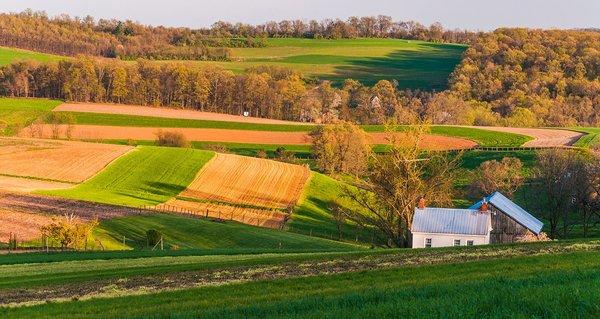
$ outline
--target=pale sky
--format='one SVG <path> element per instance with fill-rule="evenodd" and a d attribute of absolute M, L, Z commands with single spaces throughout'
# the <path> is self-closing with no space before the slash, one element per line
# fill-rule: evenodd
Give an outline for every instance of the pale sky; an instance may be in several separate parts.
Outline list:
<path fill-rule="evenodd" d="M 428 25 L 434 22 L 441 22 L 446 28 L 461 28 L 473 30 L 492 30 L 501 26 L 513 27 L 518 26 L 540 28 L 600 28 L 600 0 L 410 0 L 319 0 L 198 0 L 194 1 L 176 0 L 0 0 L 0 12 L 19 12 L 25 9 L 44 10 L 51 16 L 62 13 L 78 16 L 90 15 L 99 18 L 131 19 L 146 24 L 172 26 L 205 27 L 219 20 L 257 24 L 271 20 L 294 19 L 311 19 L 338 18 L 345 19 L 350 16 L 380 15 L 391 15 L 395 20 L 414 20 Z"/>

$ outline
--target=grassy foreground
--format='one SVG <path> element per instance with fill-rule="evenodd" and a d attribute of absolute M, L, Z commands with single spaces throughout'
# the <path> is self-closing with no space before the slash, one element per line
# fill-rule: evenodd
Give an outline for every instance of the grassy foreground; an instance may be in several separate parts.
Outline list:
<path fill-rule="evenodd" d="M 251 226 L 235 222 L 215 222 L 208 220 L 168 214 L 156 214 L 152 215 L 121 217 L 102 221 L 97 230 L 97 237 L 102 240 L 104 245 L 108 244 L 122 246 L 122 238 L 126 235 L 125 247 L 118 247 L 122 249 L 146 249 L 146 231 L 150 229 L 158 230 L 164 237 L 164 249 L 171 249 L 174 245 L 183 249 L 230 249 L 234 248 L 253 249 L 317 249 L 356 249 L 356 246 L 318 238 L 313 238 L 293 233 L 259 227 Z"/>
<path fill-rule="evenodd" d="M 68 198 L 110 204 L 130 206 L 155 205 L 166 201 L 183 191 L 193 179 L 202 166 L 212 158 L 215 153 L 193 149 L 140 146 L 134 150 L 118 159 L 93 178 L 73 188 L 64 190 L 47 191 L 42 193 Z"/>
<path fill-rule="evenodd" d="M 574 145 L 578 147 L 586 147 L 584 148 L 596 147 L 600 145 L 600 128 L 596 127 L 578 127 L 572 129 L 574 130 L 588 134 L 579 139 Z"/>
<path fill-rule="evenodd" d="M 57 100 L 41 99 L 9 98 L 0 98 L 0 136 L 9 136 L 14 135 L 21 129 L 27 126 L 36 119 L 43 116 L 48 113 L 62 102 Z M 2 48 L 0 48 L 0 65 L 1 61 Z"/>
<path fill-rule="evenodd" d="M 211 286 L 150 294 L 44 304 L 30 307 L 0 309 L 0 314 L 5 318 L 49 318 L 69 314 L 71 318 L 112 318 L 116 317 L 139 318 L 306 318 L 394 318 L 399 314 L 411 318 L 430 318 L 434 317 L 455 318 L 475 317 L 512 318 L 594 318 L 600 316 L 600 305 L 596 302 L 600 297 L 600 251 L 530 256 L 416 267 L 408 267 L 305 277 Z"/>

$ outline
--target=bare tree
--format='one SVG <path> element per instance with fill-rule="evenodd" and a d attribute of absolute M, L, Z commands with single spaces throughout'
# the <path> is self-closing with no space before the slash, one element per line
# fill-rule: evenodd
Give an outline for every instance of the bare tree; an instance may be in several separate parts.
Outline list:
<path fill-rule="evenodd" d="M 594 219 L 600 217 L 600 155 L 596 155 L 589 158 L 585 157 L 581 157 L 576 163 L 573 171 L 574 175 L 573 193 L 575 208 L 578 210 L 583 229 L 583 236 L 587 237 L 590 229 L 592 226 Z"/>
<path fill-rule="evenodd" d="M 513 197 L 514 193 L 522 186 L 524 180 L 521 171 L 523 165 L 518 158 L 504 157 L 500 162 L 495 160 L 482 162 L 479 167 L 473 172 L 472 181 L 469 188 L 469 193 L 474 197 L 479 198 L 495 191 L 500 191 L 510 197 Z"/>
<path fill-rule="evenodd" d="M 343 226 L 346 222 L 347 216 L 345 211 L 342 206 L 335 200 L 330 202 L 330 209 L 333 218 L 336 223 L 336 225 L 338 233 L 338 240 L 342 240 L 342 230 Z"/>
<path fill-rule="evenodd" d="M 420 144 L 428 130 L 427 125 L 417 125 L 412 127 L 407 131 L 400 134 L 393 128 L 387 128 L 389 142 L 391 146 L 390 152 L 384 155 L 374 155 L 372 167 L 365 183 L 354 187 L 346 187 L 345 194 L 367 212 L 351 211 L 346 212 L 348 218 L 362 225 L 371 225 L 383 232 L 388 237 L 388 246 L 408 247 L 410 243 L 410 230 L 413 220 L 414 210 L 420 198 L 426 198 L 431 204 L 444 205 L 451 205 L 452 201 L 454 174 L 460 156 L 449 156 L 448 153 L 431 151 L 421 149 Z"/>
<path fill-rule="evenodd" d="M 550 227 L 550 237 L 555 239 L 558 234 L 558 228 L 561 221 L 563 226 L 563 236 L 567 235 L 569 224 L 569 215 L 573 205 L 573 190 L 576 180 L 574 172 L 575 168 L 575 163 L 574 159 L 577 155 L 572 151 L 555 149 L 542 152 L 539 155 L 538 166 L 535 172 L 536 188 L 534 188 L 540 196 L 536 196 L 541 210 L 541 214 L 549 221 Z"/>

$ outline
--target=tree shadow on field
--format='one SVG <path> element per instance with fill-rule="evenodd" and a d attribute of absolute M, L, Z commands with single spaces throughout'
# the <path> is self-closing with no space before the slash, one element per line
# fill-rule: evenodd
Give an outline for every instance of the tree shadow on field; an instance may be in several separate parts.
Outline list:
<path fill-rule="evenodd" d="M 378 81 L 384 79 L 398 81 L 400 89 L 415 89 L 440 91 L 447 88 L 449 76 L 461 60 L 462 53 L 466 50 L 466 46 L 429 43 L 421 43 L 415 45 L 413 50 L 396 50 L 385 56 L 350 59 L 343 65 L 336 66 L 334 75 L 325 76 L 321 79 L 330 80 L 337 86 L 341 85 L 344 79 L 351 78 L 359 81 L 365 85 L 373 85 Z"/>
<path fill-rule="evenodd" d="M 149 193 L 162 196 L 173 196 L 178 194 L 185 190 L 185 186 L 175 184 L 159 182 L 147 182 L 143 184 L 147 187 L 142 188 Z"/>

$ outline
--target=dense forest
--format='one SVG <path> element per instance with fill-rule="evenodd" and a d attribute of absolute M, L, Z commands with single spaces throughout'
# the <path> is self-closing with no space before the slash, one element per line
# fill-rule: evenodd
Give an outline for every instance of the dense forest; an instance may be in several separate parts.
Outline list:
<path fill-rule="evenodd" d="M 600 125 L 600 33 L 581 31 L 558 30 L 500 29 L 482 36 L 466 51 L 462 61 L 451 78 L 451 91 L 463 100 L 482 102 L 491 112 L 504 118 L 515 116 L 521 117 L 526 126 L 545 125 L 565 126 L 577 124 Z M 485 125 L 495 120 L 482 114 L 476 122 Z"/>
<path fill-rule="evenodd" d="M 341 87 L 334 87 L 327 81 L 306 80 L 299 72 L 277 67 L 255 67 L 242 74 L 234 74 L 217 67 L 181 62 L 152 62 L 146 59 L 124 62 L 117 59 L 98 59 L 90 56 L 161 59 L 165 58 L 190 59 L 226 59 L 230 57 L 226 46 L 263 46 L 260 37 L 302 36 L 307 37 L 339 37 L 330 33 L 334 20 L 305 23 L 285 21 L 255 26 L 218 22 L 211 29 L 201 30 L 144 26 L 130 21 L 79 19 L 66 16 L 48 18 L 45 14 L 28 11 L 20 14 L 0 14 L 0 44 L 74 55 L 85 53 L 74 59 L 44 64 L 20 61 L 0 68 L 0 94 L 12 96 L 47 97 L 86 102 L 106 102 L 173 106 L 233 114 L 249 111 L 253 116 L 314 122 L 329 122 L 341 119 L 367 124 L 381 123 L 391 118 L 399 123 L 410 123 L 419 118 L 442 124 L 527 126 L 545 126 L 600 125 L 600 33 L 586 30 L 556 30 L 500 29 L 490 33 L 471 34 L 461 39 L 454 38 L 438 25 L 427 28 L 410 23 L 395 23 L 388 17 L 351 18 L 341 24 L 351 32 L 340 37 L 392 37 L 415 38 L 437 41 L 472 42 L 459 65 L 449 79 L 449 90 L 441 92 L 400 90 L 394 80 L 382 80 L 371 88 L 349 78 Z"/>

